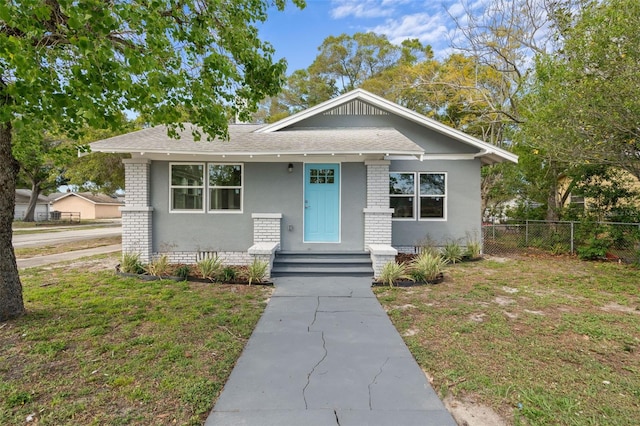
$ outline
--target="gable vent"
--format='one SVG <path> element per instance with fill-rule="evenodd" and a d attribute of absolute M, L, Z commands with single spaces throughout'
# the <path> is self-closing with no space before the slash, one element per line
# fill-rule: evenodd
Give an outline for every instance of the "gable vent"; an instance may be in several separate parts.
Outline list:
<path fill-rule="evenodd" d="M 355 100 L 327 111 L 322 115 L 333 116 L 337 115 L 344 116 L 385 116 L 390 114 L 388 112 L 366 103 L 359 100 Z"/>

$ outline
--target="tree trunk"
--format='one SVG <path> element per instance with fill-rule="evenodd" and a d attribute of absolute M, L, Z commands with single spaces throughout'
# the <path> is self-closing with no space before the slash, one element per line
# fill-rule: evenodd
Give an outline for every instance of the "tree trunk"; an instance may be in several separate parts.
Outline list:
<path fill-rule="evenodd" d="M 0 164 L 3 164 L 0 168 L 0 322 L 17 317 L 25 312 L 22 294 L 22 287 L 19 276 L 12 241 L 12 227 L 15 205 L 15 199 L 16 179 L 19 166 L 12 154 L 11 140 L 12 136 L 11 123 L 0 123 Z"/>
<path fill-rule="evenodd" d="M 31 194 L 28 206 L 23 219 L 24 222 L 31 222 L 35 221 L 35 212 L 39 195 L 40 195 L 41 191 L 40 183 L 32 182 L 31 189 Z"/>

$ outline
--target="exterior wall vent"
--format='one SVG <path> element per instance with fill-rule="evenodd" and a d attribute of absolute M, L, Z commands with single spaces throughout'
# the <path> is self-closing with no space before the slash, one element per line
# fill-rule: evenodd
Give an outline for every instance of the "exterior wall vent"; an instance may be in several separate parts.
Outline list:
<path fill-rule="evenodd" d="M 354 100 L 327 111 L 322 115 L 329 116 L 334 116 L 338 115 L 343 116 L 386 116 L 390 114 L 388 112 L 359 100 Z"/>

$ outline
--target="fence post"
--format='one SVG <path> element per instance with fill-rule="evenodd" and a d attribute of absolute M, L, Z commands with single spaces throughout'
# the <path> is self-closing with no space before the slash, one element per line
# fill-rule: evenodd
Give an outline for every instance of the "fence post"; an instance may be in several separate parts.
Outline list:
<path fill-rule="evenodd" d="M 527 248 L 529 244 L 528 239 L 529 222 L 527 219 L 525 222 L 525 245 Z"/>
<path fill-rule="evenodd" d="M 571 231 L 570 250 L 570 254 L 574 255 L 574 223 L 573 221 L 569 224 L 571 224 Z"/>

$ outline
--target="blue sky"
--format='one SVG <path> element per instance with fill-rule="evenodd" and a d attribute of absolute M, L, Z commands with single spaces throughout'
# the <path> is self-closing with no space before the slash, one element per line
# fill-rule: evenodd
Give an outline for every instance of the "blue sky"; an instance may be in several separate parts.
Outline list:
<path fill-rule="evenodd" d="M 432 45 L 437 57 L 444 57 L 450 51 L 451 39 L 456 37 L 454 29 L 455 23 L 451 15 L 464 20 L 464 9 L 460 0 L 307 0 L 306 8 L 301 10 L 289 3 L 284 12 L 278 12 L 275 8 L 271 11 L 267 22 L 259 26 L 261 38 L 275 46 L 277 59 L 284 57 L 288 62 L 288 75 L 295 70 L 308 67 L 313 61 L 323 40 L 330 35 L 351 34 L 358 32 L 373 32 L 386 35 L 391 42 L 398 44 L 408 38 L 418 38 L 421 42 Z M 485 0 L 466 0 L 475 11 L 482 6 Z"/>

